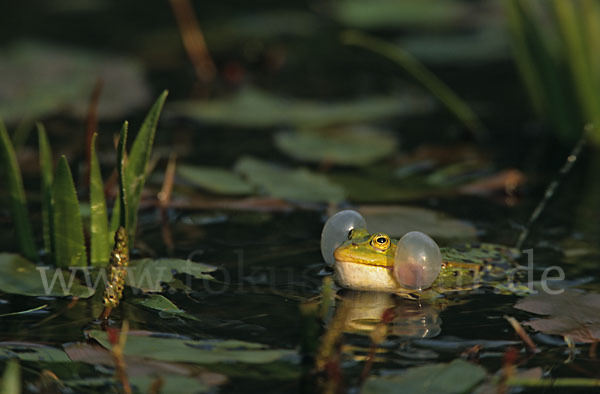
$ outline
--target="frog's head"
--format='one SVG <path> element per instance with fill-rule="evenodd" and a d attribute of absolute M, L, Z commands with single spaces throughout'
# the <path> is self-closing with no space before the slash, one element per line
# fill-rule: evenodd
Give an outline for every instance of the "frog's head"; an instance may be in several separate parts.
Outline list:
<path fill-rule="evenodd" d="M 334 252 L 335 261 L 350 262 L 374 266 L 392 267 L 394 264 L 394 259 L 397 241 L 391 239 L 387 234 L 381 233 L 369 234 L 367 230 L 363 228 L 357 228 L 350 231 L 348 236 L 348 240 L 341 244 Z"/>

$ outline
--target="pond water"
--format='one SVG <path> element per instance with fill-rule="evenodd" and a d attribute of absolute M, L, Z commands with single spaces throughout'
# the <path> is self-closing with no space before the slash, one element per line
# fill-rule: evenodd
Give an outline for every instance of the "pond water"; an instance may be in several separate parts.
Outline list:
<path fill-rule="evenodd" d="M 75 10 L 75 1 L 61 1 L 57 6 L 8 6 L 10 15 L 30 21 L 26 29 L 3 23 L 3 43 L 8 45 L 23 38 L 66 43 L 96 51 L 135 55 L 146 68 L 144 87 L 154 94 L 168 87 L 173 103 L 193 97 L 230 97 L 246 84 L 294 97 L 325 101 L 407 91 L 414 102 L 408 115 L 367 121 L 385 129 L 400 142 L 390 155 L 364 165 L 306 160 L 278 147 L 274 137 L 281 125 L 243 127 L 223 120 L 192 119 L 175 111 L 162 118 L 154 146 L 160 160 L 147 185 L 133 257 L 172 257 L 217 266 L 211 281 L 179 274 L 161 292 L 177 309 L 159 311 L 139 303 L 148 297 L 127 286 L 122 304 L 112 312 L 109 326 L 119 329 L 126 320 L 132 333 L 144 338 L 172 339 L 162 355 L 142 343 L 134 353 L 125 353 L 135 391 L 148 392 L 161 374 L 164 392 L 359 392 L 385 392 L 378 384 L 364 385 L 362 374 L 373 356 L 369 377 L 392 376 L 412 367 L 468 360 L 486 374 L 465 389 L 469 392 L 563 392 L 564 388 L 503 387 L 499 380 L 511 365 L 522 371 L 540 367 L 544 378 L 598 378 L 599 362 L 590 342 L 569 348 L 560 335 L 548 335 L 526 328 L 541 352 L 531 355 L 505 316 L 525 322 L 537 315 L 513 308 L 523 295 L 499 294 L 490 288 L 447 295 L 435 301 L 416 301 L 381 293 L 355 292 L 334 288 L 336 299 L 327 305 L 327 279 L 331 274 L 320 255 L 320 232 L 328 214 L 344 208 L 377 206 L 392 221 L 407 220 L 407 228 L 425 226 L 417 219 L 433 210 L 446 216 L 425 224 L 441 247 L 475 240 L 514 247 L 532 212 L 569 154 L 570 143 L 559 143 L 545 126 L 532 122 L 525 95 L 508 55 L 445 63 L 432 60 L 427 65 L 474 107 L 489 130 L 484 140 L 475 139 L 453 116 L 431 102 L 415 82 L 385 60 L 339 47 L 337 22 L 326 18 L 320 4 L 290 4 L 281 12 L 293 12 L 287 31 L 272 37 L 246 19 L 270 10 L 274 4 L 196 5 L 223 80 L 209 89 L 197 84 L 166 3 L 149 5 L 145 2 L 107 3 L 88 1 Z M 10 358 L 19 357 L 26 392 L 117 392 L 110 354 L 96 345 L 105 346 L 97 319 L 102 310 L 101 294 L 82 299 L 22 296 L 0 292 L 0 366 Z M 533 227 L 523 249 L 533 249 L 533 279 L 537 281 L 547 267 L 558 266 L 564 271 L 564 280 L 551 282 L 550 287 L 599 291 L 600 195 L 597 179 L 598 161 L 592 149 L 585 149 Z M 155 201 L 162 184 L 166 159 L 170 151 L 177 152 L 177 164 L 236 168 L 249 178 L 253 175 L 236 160 L 245 155 L 293 168 L 304 167 L 342 183 L 350 195 L 335 203 L 269 197 L 269 183 L 257 192 L 260 206 L 245 197 L 225 196 L 178 181 L 165 224 Z M 83 167 L 82 118 L 71 112 L 35 105 L 39 112 L 31 115 L 43 119 L 56 152 L 67 153 L 72 170 Z M 41 235 L 41 214 L 35 138 L 29 138 L 19 153 L 35 232 Z M 134 110 L 100 119 L 100 153 L 105 179 L 113 167 L 112 135 L 124 117 L 139 125 L 144 114 L 137 103 Z M 486 180 L 504 168 L 518 169 L 526 179 L 513 195 L 486 185 L 483 196 L 456 188 L 467 180 Z M 0 251 L 18 252 L 7 204 L 0 209 Z M 186 349 L 205 350 L 209 359 L 219 352 L 220 361 L 206 362 L 186 358 Z M 229 352 L 216 349 L 214 340 L 236 340 L 265 345 L 249 355 L 255 345 L 232 343 Z M 328 365 L 315 373 L 329 334 L 334 339 Z M 598 309 L 592 309 L 586 321 L 593 330 L 598 328 Z M 419 178 L 437 173 L 437 185 L 424 187 Z M 353 178 L 373 182 L 373 194 L 365 194 L 368 182 L 353 186 Z M 411 392 L 419 392 L 413 380 L 397 383 Z M 385 326 L 388 334 L 373 344 L 374 332 Z M 387 325 L 379 322 L 390 309 L 396 317 Z M 238 36 L 247 31 L 256 35 L 250 43 Z M 464 146 L 477 158 L 462 160 Z M 402 193 L 393 195 L 388 184 L 400 185 Z M 395 38 L 394 30 L 382 29 L 382 37 Z M 405 206 L 411 214 L 395 214 L 398 205 Z M 423 171 L 418 169 L 432 160 L 439 162 Z M 264 115 L 284 109 L 263 107 Z M 453 172 L 449 165 L 471 163 Z M 569 392 L 593 390 L 575 385 Z M 55 17 L 54 28 L 41 22 Z M 312 24 L 319 26 L 319 34 L 310 33 Z M 270 29 L 287 30 L 275 23 Z M 524 254 L 517 263 L 528 264 Z"/>

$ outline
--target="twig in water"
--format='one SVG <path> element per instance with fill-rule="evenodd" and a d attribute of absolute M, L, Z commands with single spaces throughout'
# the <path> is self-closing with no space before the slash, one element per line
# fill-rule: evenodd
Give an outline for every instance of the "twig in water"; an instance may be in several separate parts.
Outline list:
<path fill-rule="evenodd" d="M 168 215 L 168 208 L 171 200 L 171 196 L 174 183 L 176 164 L 176 154 L 172 153 L 170 156 L 165 173 L 162 187 L 157 197 L 159 201 L 162 229 L 162 238 L 169 251 L 174 250 L 174 244 L 171 231 L 170 230 Z"/>
<path fill-rule="evenodd" d="M 554 195 L 563 178 L 568 174 L 578 158 L 587 141 L 586 134 L 585 132 L 567 158 L 566 162 L 561 168 L 557 177 L 548 187 L 542 199 L 536 207 L 529 219 L 526 226 L 519 236 L 518 240 L 515 247 L 520 251 L 530 232 L 532 226 L 539 218 L 547 204 Z M 592 128 L 588 126 L 585 127 L 587 132 Z"/>
<path fill-rule="evenodd" d="M 538 353 L 539 350 L 520 324 L 516 319 L 510 316 L 505 315 L 504 317 L 511 325 L 515 331 L 527 346 L 529 350 L 533 353 Z"/>
<path fill-rule="evenodd" d="M 85 176 L 83 184 L 88 186 L 89 182 L 91 163 L 91 147 L 93 135 L 97 131 L 98 121 L 98 116 L 97 114 L 99 101 L 103 85 L 103 81 L 100 77 L 96 82 L 90 98 L 86 120 L 86 149 L 85 153 L 86 157 L 86 163 Z"/>

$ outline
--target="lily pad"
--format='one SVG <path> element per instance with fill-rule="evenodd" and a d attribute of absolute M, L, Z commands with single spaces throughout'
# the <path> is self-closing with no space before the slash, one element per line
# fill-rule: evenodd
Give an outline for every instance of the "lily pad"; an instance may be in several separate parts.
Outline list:
<path fill-rule="evenodd" d="M 35 343 L 19 342 L 0 342 L 0 358 L 18 358 L 25 361 L 63 362 L 69 362 L 70 360 L 66 353 L 61 349 Z"/>
<path fill-rule="evenodd" d="M 239 173 L 243 174 L 249 182 L 262 190 L 264 194 L 283 199 L 307 202 L 339 202 L 345 199 L 345 192 L 343 188 L 331 182 L 323 175 L 317 174 L 305 168 L 293 169 L 276 166 L 251 157 L 244 157 L 239 159 L 235 166 L 235 170 Z"/>
<path fill-rule="evenodd" d="M 102 92 L 97 111 L 98 117 L 102 119 L 117 119 L 148 102 L 149 90 L 145 83 L 141 64 L 131 58 L 106 54 L 102 55 L 88 51 L 35 42 L 19 42 L 0 52 L 0 117 L 11 123 L 26 118 L 39 118 L 58 111 L 66 110 L 78 118 L 84 117 L 88 109 L 89 96 L 97 80 L 101 77 L 103 82 Z"/>
<path fill-rule="evenodd" d="M 514 308 L 542 315 L 550 315 L 544 319 L 536 319 L 522 323 L 546 334 L 566 336 L 577 342 L 590 343 L 600 341 L 600 294 L 594 293 L 587 293 L 570 289 L 558 294 L 549 294 L 544 292 L 526 297 L 518 302 Z"/>
<path fill-rule="evenodd" d="M 203 188 L 215 193 L 230 195 L 240 195 L 251 194 L 254 188 L 246 182 L 237 174 L 225 169 L 213 167 L 204 167 L 184 165 L 178 165 L 177 170 L 177 174 L 179 177 L 195 186 Z"/>
<path fill-rule="evenodd" d="M 143 299 L 135 298 L 129 302 L 145 307 L 159 312 L 160 316 L 165 317 L 181 317 L 193 320 L 200 321 L 194 316 L 189 314 L 180 308 L 167 298 L 159 294 L 153 294 L 148 297 Z"/>
<path fill-rule="evenodd" d="M 127 336 L 127 340 L 124 351 L 124 355 L 145 357 L 157 360 L 186 362 L 200 364 L 239 362 L 253 364 L 259 364 L 285 360 L 295 360 L 296 351 L 283 349 L 270 349 L 266 346 L 261 344 L 234 340 L 200 340 L 182 339 L 181 336 L 171 337 L 166 334 L 154 334 L 146 332 L 134 333 L 130 332 Z M 95 339 L 103 346 L 107 348 L 111 348 L 107 333 L 99 330 L 87 331 L 89 337 Z"/>
<path fill-rule="evenodd" d="M 401 388 L 402 393 L 411 394 L 431 393 L 444 394 L 458 394 L 467 392 L 484 379 L 486 375 L 485 369 L 479 366 L 460 359 L 456 359 L 450 363 L 444 363 L 428 365 L 410 368 L 400 373 L 381 377 L 374 377 L 367 379 L 361 391 L 362 394 L 374 394 L 396 392 Z"/>
<path fill-rule="evenodd" d="M 240 127 L 264 128 L 285 125 L 297 125 L 301 124 L 315 126 L 341 123 L 346 124 L 392 117 L 422 112 L 430 107 L 429 101 L 407 96 L 379 96 L 367 97 L 347 102 L 322 102 L 281 97 L 255 88 L 247 87 L 235 95 L 225 99 L 177 102 L 169 105 L 167 109 L 170 115 L 183 116 L 205 122 L 218 123 Z"/>
<path fill-rule="evenodd" d="M 77 296 L 83 298 L 87 298 L 94 294 L 94 290 L 80 284 L 76 278 L 68 270 L 62 269 L 56 269 L 44 266 L 38 266 L 18 255 L 7 253 L 0 253 L 0 291 L 7 293 L 24 295 L 29 296 Z"/>
<path fill-rule="evenodd" d="M 141 290 L 145 292 L 159 292 L 163 291 L 162 283 L 171 283 L 174 279 L 174 275 L 184 273 L 199 279 L 213 280 L 214 278 L 207 274 L 214 271 L 218 268 L 207 264 L 193 262 L 189 260 L 177 259 L 153 259 L 148 258 L 131 261 L 127 271 L 126 283 L 127 285 Z"/>
<path fill-rule="evenodd" d="M 477 235 L 477 230 L 473 225 L 467 222 L 458 220 L 440 212 L 424 208 L 405 206 L 365 206 L 358 207 L 358 211 L 362 214 L 366 221 L 370 232 L 382 232 L 386 233 L 392 237 L 400 237 L 410 231 L 420 231 L 432 237 L 439 237 L 449 239 L 474 239 Z"/>
<path fill-rule="evenodd" d="M 339 128 L 332 131 L 321 132 L 313 130 L 307 131 L 283 132 L 275 135 L 275 145 L 285 153 L 296 159 L 312 162 L 326 162 L 344 165 L 367 165 L 390 155 L 396 150 L 396 140 L 391 134 L 365 126 L 355 126 L 351 127 Z"/>

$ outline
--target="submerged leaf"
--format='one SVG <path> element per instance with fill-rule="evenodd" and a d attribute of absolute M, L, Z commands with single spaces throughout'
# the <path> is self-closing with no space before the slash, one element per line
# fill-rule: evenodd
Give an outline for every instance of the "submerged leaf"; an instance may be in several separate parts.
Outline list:
<path fill-rule="evenodd" d="M 19 342 L 0 342 L 0 358 L 17 358 L 24 361 L 51 362 L 69 362 L 70 360 L 63 350 L 37 343 Z"/>
<path fill-rule="evenodd" d="M 369 206 L 365 205 L 358 208 L 358 210 L 363 216 L 368 224 L 370 233 L 378 232 L 382 232 L 394 237 L 400 237 L 410 231 L 420 231 L 432 237 L 440 237 L 450 239 L 474 239 L 477 235 L 477 230 L 473 225 L 466 222 L 458 220 L 440 212 L 424 208 L 405 206 Z"/>
<path fill-rule="evenodd" d="M 275 137 L 275 143 L 280 150 L 297 159 L 313 162 L 326 162 L 345 165 L 366 165 L 388 156 L 396 150 L 396 140 L 391 134 L 368 127 L 354 127 L 339 128 L 333 131 L 300 131 L 279 133 Z"/>
<path fill-rule="evenodd" d="M 14 149 L 3 122 L 0 116 L 0 170 L 0 174 L 4 180 L 4 187 L 7 189 L 10 202 L 10 211 L 13 218 L 17 239 L 20 249 L 24 256 L 35 261 L 38 256 L 30 223 L 21 173 L 19 168 Z"/>
<path fill-rule="evenodd" d="M 291 200 L 309 202 L 341 202 L 345 197 L 345 192 L 343 188 L 329 181 L 324 175 L 316 174 L 304 168 L 296 169 L 285 168 L 276 166 L 251 157 L 244 157 L 239 159 L 235 166 L 236 171 L 244 175 L 249 182 L 257 187 L 262 189 L 264 193 L 274 197 Z"/>
<path fill-rule="evenodd" d="M 240 195 L 251 194 L 254 188 L 246 182 L 237 174 L 231 171 L 225 169 L 213 167 L 204 167 L 184 165 L 178 165 L 177 170 L 178 176 L 195 186 L 203 188 L 215 193 L 230 195 Z"/>
<path fill-rule="evenodd" d="M 566 336 L 577 342 L 591 343 L 600 341 L 600 294 L 583 292 L 574 290 L 565 290 L 558 294 L 551 294 L 544 292 L 526 297 L 518 302 L 514 307 L 518 309 L 538 314 L 549 315 L 549 318 L 537 319 L 522 323 L 546 334 Z M 552 292 L 558 289 L 551 289 Z"/>
<path fill-rule="evenodd" d="M 37 123 L 40 165 L 42 204 L 42 220 L 44 247 L 46 253 L 52 255 L 54 250 L 54 241 L 53 220 L 52 215 L 53 211 L 52 202 L 52 193 L 53 173 L 54 171 L 52 153 L 45 129 L 42 123 Z"/>
<path fill-rule="evenodd" d="M 485 378 L 486 374 L 485 369 L 479 366 L 460 359 L 456 359 L 450 363 L 444 364 L 434 364 L 410 368 L 397 374 L 368 378 L 361 391 L 362 394 L 374 394 L 396 392 L 400 387 L 402 393 L 411 394 L 431 393 L 444 394 L 458 394 L 467 392 Z"/>
<path fill-rule="evenodd" d="M 179 102 L 169 106 L 169 112 L 174 115 L 185 116 L 205 122 L 220 123 L 241 127 L 270 127 L 282 125 L 296 125 L 301 124 L 315 126 L 342 123 L 351 123 L 392 117 L 422 112 L 430 107 L 427 101 L 408 96 L 368 97 L 350 102 L 321 102 L 279 97 L 255 88 L 245 88 L 235 96 L 219 100 L 212 100 Z"/>
<path fill-rule="evenodd" d="M 218 268 L 206 264 L 193 262 L 189 260 L 175 259 L 159 259 L 155 260 L 147 258 L 146 259 L 134 260 L 130 262 L 127 272 L 126 281 L 127 285 L 147 292 L 160 292 L 164 290 L 161 284 L 173 282 L 175 274 L 187 274 L 199 279 L 213 280 L 214 279 L 209 273 L 214 271 Z"/>
<path fill-rule="evenodd" d="M 52 190 L 53 209 L 54 255 L 56 266 L 64 268 L 76 266 L 87 266 L 87 261 L 86 250 L 84 241 L 83 228 L 76 191 L 70 169 L 65 156 L 63 155 L 58 162 Z"/>
<path fill-rule="evenodd" d="M 29 261 L 15 254 L 4 253 L 0 253 L 0 291 L 11 294 L 17 294 L 29 296 L 75 296 L 86 298 L 94 294 L 93 290 L 80 284 L 72 273 L 66 270 L 56 270 L 52 268 L 43 266 L 37 266 Z"/>
<path fill-rule="evenodd" d="M 108 219 L 102 177 L 98 160 L 95 145 L 97 134 L 93 134 L 91 145 L 90 185 L 90 261 L 93 266 L 105 266 L 109 263 L 110 255 L 108 229 Z"/>
<path fill-rule="evenodd" d="M 151 155 L 153 143 L 158 121 L 163 106 L 169 92 L 164 91 L 159 97 L 149 111 L 138 132 L 131 148 L 124 171 L 124 175 L 127 191 L 126 198 L 127 206 L 127 227 L 129 234 L 129 239 L 132 246 L 134 243 L 135 235 L 137 224 L 138 207 L 141 199 L 142 192 L 147 176 L 146 172 L 148 163 Z"/>
<path fill-rule="evenodd" d="M 199 340 L 183 339 L 179 336 L 169 338 L 167 334 L 156 333 L 156 335 L 146 332 L 128 333 L 124 351 L 124 355 L 135 356 L 141 356 L 158 360 L 186 362 L 200 364 L 238 362 L 253 364 L 267 363 L 282 360 L 295 359 L 296 351 L 283 349 L 270 349 L 266 346 L 261 344 L 235 340 Z M 111 347 L 107 332 L 96 330 L 87 332 L 88 336 L 96 340 L 103 346 L 107 348 Z"/>

